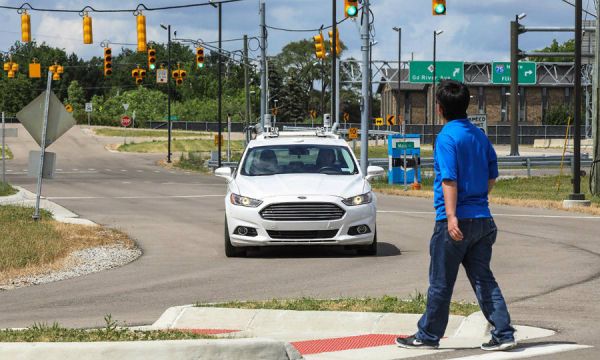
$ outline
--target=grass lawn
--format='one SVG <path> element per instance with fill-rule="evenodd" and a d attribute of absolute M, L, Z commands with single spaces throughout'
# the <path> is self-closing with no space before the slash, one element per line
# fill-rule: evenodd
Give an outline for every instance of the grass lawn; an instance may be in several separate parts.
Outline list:
<path fill-rule="evenodd" d="M 104 319 L 107 323 L 105 328 L 92 330 L 80 329 L 73 329 L 65 328 L 56 323 L 52 325 L 40 324 L 36 324 L 24 330 L 12 330 L 10 329 L 0 330 L 0 342 L 88 342 L 111 341 L 138 341 L 161 340 L 178 340 L 201 339 L 209 339 L 214 337 L 191 332 L 171 330 L 159 331 L 150 331 L 132 330 L 118 327 L 116 321 L 113 321 L 109 315 Z"/>
<path fill-rule="evenodd" d="M 8 149 L 8 145 L 5 144 L 5 148 L 4 146 L 5 152 L 5 159 L 8 160 L 12 159 L 13 157 L 13 155 L 10 149 L 9 147 Z M 0 143 L 0 161 L 2 158 L 1 147 L 2 147 Z"/>
<path fill-rule="evenodd" d="M 0 206 L 0 260 L 0 281 L 36 273 L 49 269 L 58 268 L 62 265 L 61 261 L 70 253 L 80 249 L 120 243 L 130 247 L 134 246 L 134 242 L 123 233 L 98 226 L 86 226 L 61 223 L 54 221 L 48 212 L 43 211 L 41 221 L 32 220 L 34 209 L 20 206 Z"/>
<path fill-rule="evenodd" d="M 363 312 L 401 313 L 420 314 L 424 312 L 426 304 L 426 297 L 421 294 L 417 294 L 407 299 L 400 299 L 396 297 L 389 296 L 385 296 L 378 298 L 347 298 L 326 300 L 322 300 L 310 298 L 290 299 L 276 299 L 264 301 L 231 302 L 216 304 L 207 304 L 197 303 L 196 306 L 201 307 L 235 308 L 250 309 L 271 309 L 286 310 L 309 311 L 340 311 Z M 467 316 L 480 310 L 478 305 L 464 302 L 452 302 L 450 309 L 451 314 Z"/>
<path fill-rule="evenodd" d="M 109 128 L 108 128 L 99 128 L 94 130 L 95 134 L 100 136 L 129 137 L 168 137 L 168 130 L 138 129 Z M 172 137 L 207 137 L 212 136 L 210 132 L 182 131 L 180 130 L 172 131 Z"/>
<path fill-rule="evenodd" d="M 571 180 L 570 176 L 538 176 L 540 177 L 521 178 L 517 178 L 498 181 L 490 196 L 490 202 L 496 204 L 543 208 L 563 209 L 562 201 L 567 199 L 572 190 Z M 422 190 L 416 191 L 414 190 L 404 191 L 402 184 L 394 185 L 389 185 L 386 180 L 378 180 L 371 183 L 374 189 L 381 192 L 394 195 L 401 195 L 423 197 L 429 198 L 433 196 L 433 182 L 432 178 L 423 178 L 422 186 Z M 581 178 L 581 191 L 585 193 L 586 199 L 591 200 L 593 206 L 586 208 L 573 208 L 572 211 L 582 212 L 591 214 L 600 215 L 600 197 L 592 197 L 589 191 L 589 176 Z"/>
<path fill-rule="evenodd" d="M 17 193 L 17 190 L 13 188 L 10 184 L 6 183 L 0 181 L 0 196 L 7 196 L 12 195 Z"/>
<path fill-rule="evenodd" d="M 199 139 L 195 140 L 176 140 L 172 141 L 172 152 L 209 152 L 212 150 L 217 150 L 213 139 L 207 140 L 202 140 Z M 168 145 L 167 141 L 152 141 L 148 142 L 132 143 L 119 146 L 118 151 L 129 152 L 152 153 L 158 153 L 167 152 Z M 242 152 L 244 146 L 244 141 L 240 140 L 231 140 L 231 147 L 232 151 Z M 223 142 L 223 149 L 226 150 L 227 146 L 227 142 Z"/>

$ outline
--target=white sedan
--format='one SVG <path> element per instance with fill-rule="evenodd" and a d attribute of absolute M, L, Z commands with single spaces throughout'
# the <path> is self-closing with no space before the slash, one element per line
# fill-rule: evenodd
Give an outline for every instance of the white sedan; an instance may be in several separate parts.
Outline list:
<path fill-rule="evenodd" d="M 351 246 L 363 255 L 377 255 L 376 200 L 368 180 L 384 174 L 382 167 L 369 167 L 366 175 L 362 174 L 354 155 L 346 142 L 334 135 L 320 136 L 304 136 L 293 132 L 287 136 L 283 134 L 273 137 L 262 135 L 250 142 L 235 173 L 229 167 L 216 169 L 215 175 L 227 178 L 228 184 L 225 200 L 225 252 L 227 257 L 244 256 L 248 247 L 256 247 L 280 245 L 334 245 Z"/>

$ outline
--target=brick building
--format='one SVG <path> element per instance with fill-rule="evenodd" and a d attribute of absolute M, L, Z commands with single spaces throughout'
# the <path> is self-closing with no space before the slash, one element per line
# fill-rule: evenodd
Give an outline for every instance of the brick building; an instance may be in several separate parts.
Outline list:
<path fill-rule="evenodd" d="M 519 114 L 520 122 L 525 125 L 542 125 L 549 109 L 555 106 L 563 104 L 572 104 L 573 98 L 573 65 L 569 63 L 538 63 L 537 70 L 537 85 L 519 86 Z M 465 82 L 471 91 L 471 101 L 468 114 L 487 114 L 488 124 L 493 125 L 509 124 L 509 97 L 510 85 L 491 84 L 492 65 L 488 63 L 465 63 Z M 407 124 L 418 124 L 431 123 L 430 119 L 432 94 L 430 84 L 416 84 L 408 82 L 408 66 L 402 70 L 402 82 L 400 94 L 400 114 Z M 382 72 L 383 76 L 377 92 L 381 98 L 381 116 L 392 115 L 397 115 L 396 104 L 396 97 L 398 92 L 397 75 L 397 69 L 387 69 Z M 436 115 L 436 123 L 440 123 Z"/>

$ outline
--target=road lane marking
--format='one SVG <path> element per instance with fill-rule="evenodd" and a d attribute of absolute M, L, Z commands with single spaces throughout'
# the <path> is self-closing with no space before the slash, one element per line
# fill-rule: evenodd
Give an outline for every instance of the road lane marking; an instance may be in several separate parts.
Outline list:
<path fill-rule="evenodd" d="M 557 344 L 559 345 L 550 344 L 548 345 L 543 345 L 518 348 L 514 350 L 506 352 L 498 352 L 475 355 L 457 358 L 453 358 L 452 360 L 507 360 L 527 358 L 577 350 L 591 348 L 592 346 L 572 344 Z"/>
<path fill-rule="evenodd" d="M 103 199 L 156 199 L 179 198 L 197 198 L 220 197 L 224 197 L 224 194 L 217 195 L 182 195 L 160 196 L 122 196 L 118 197 L 100 196 L 74 196 L 68 197 L 69 196 L 60 197 L 62 196 L 52 197 L 47 197 L 48 200 L 80 200 Z"/>
<path fill-rule="evenodd" d="M 562 219 L 581 219 L 596 220 L 600 220 L 600 216 L 590 216 L 556 215 L 547 215 L 525 214 L 514 214 L 494 213 L 492 217 L 500 217 L 535 218 Z M 413 211 L 391 210 L 378 210 L 377 213 L 396 213 L 403 214 L 426 215 L 435 215 L 435 212 L 429 211 Z"/>

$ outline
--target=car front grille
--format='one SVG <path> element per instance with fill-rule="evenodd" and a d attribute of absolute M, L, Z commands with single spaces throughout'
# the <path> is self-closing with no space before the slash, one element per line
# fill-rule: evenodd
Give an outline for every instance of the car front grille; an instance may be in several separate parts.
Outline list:
<path fill-rule="evenodd" d="M 290 240 L 307 239 L 330 239 L 336 236 L 338 229 L 334 230 L 314 230 L 292 231 L 288 231 L 268 230 L 267 232 L 269 236 L 273 239 L 286 239 Z"/>
<path fill-rule="evenodd" d="M 345 212 L 344 210 L 335 204 L 331 203 L 280 203 L 270 205 L 264 208 L 260 213 L 263 219 L 275 221 L 319 221 L 336 220 L 340 219 L 344 216 Z"/>

